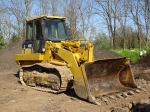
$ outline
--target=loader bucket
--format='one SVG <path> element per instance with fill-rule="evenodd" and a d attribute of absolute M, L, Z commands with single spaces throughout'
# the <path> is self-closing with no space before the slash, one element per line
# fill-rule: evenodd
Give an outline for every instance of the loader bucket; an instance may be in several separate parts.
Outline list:
<path fill-rule="evenodd" d="M 85 73 L 87 80 L 87 88 L 92 96 L 96 98 L 97 97 L 104 95 L 107 95 L 113 93 L 124 91 L 124 90 L 136 88 L 136 85 L 134 81 L 133 75 L 131 70 L 130 65 L 129 59 L 125 58 L 118 58 L 116 59 L 111 59 L 99 60 L 92 62 L 87 63 L 84 65 Z"/>

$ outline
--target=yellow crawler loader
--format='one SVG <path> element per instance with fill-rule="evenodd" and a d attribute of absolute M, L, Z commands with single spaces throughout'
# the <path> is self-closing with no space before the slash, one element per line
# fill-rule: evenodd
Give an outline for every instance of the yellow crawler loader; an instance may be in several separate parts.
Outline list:
<path fill-rule="evenodd" d="M 137 88 L 133 76 L 130 65 L 130 60 L 124 57 L 113 59 L 98 60 L 94 60 L 93 53 L 93 46 L 91 42 L 87 39 L 77 39 L 72 40 L 68 38 L 65 23 L 65 17 L 53 16 L 48 16 L 42 15 L 44 16 L 40 16 L 33 18 L 29 18 L 26 23 L 26 39 L 22 45 L 22 54 L 15 54 L 15 60 L 21 68 L 19 74 L 20 80 L 23 85 L 31 86 L 33 88 L 38 90 L 51 92 L 54 93 L 58 93 L 66 91 L 66 89 L 70 87 L 74 88 L 75 93 L 81 98 L 93 103 L 100 105 L 99 98 L 104 98 L 105 96 L 113 98 L 114 97 L 120 93 L 120 96 L 127 95 L 127 91 L 133 90 Z"/>

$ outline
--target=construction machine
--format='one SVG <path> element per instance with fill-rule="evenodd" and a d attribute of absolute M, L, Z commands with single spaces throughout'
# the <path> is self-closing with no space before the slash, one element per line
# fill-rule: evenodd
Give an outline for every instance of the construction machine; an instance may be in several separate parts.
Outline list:
<path fill-rule="evenodd" d="M 20 82 L 24 85 L 30 86 L 30 87 L 38 90 L 50 92 L 55 93 L 60 93 L 65 91 L 72 86 L 77 96 L 90 102 L 100 105 L 98 99 L 106 97 L 114 98 L 119 92 L 120 96 L 127 95 L 130 90 L 134 91 L 137 87 L 135 83 L 130 65 L 130 61 L 128 58 L 124 57 L 112 59 L 94 60 L 93 51 L 93 44 L 87 39 L 71 39 L 67 36 L 67 32 L 65 22 L 65 17 L 55 16 L 47 16 L 43 15 L 33 18 L 29 18 L 26 22 L 26 38 L 22 45 L 22 54 L 15 54 L 15 60 L 21 68 L 19 72 Z"/>

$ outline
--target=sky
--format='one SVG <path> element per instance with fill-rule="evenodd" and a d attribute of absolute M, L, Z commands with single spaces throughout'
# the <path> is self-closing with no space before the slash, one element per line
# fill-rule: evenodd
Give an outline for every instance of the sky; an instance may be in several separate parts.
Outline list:
<path fill-rule="evenodd" d="M 95 29 L 95 33 L 104 33 L 108 36 L 109 35 L 108 30 L 106 24 L 106 22 L 103 17 L 102 17 L 98 15 L 92 15 L 90 21 L 89 25 L 91 22 L 95 28 Z M 38 5 L 40 4 L 36 2 L 39 0 L 34 0 L 37 1 L 33 3 L 31 15 L 34 16 L 40 14 L 41 9 L 40 9 Z M 127 26 L 129 26 L 133 28 L 133 29 L 137 29 L 133 22 L 131 17 L 128 17 L 127 24 Z M 11 0 L 3 0 L 9 8 L 10 5 L 9 2 Z M 12 22 L 17 20 L 15 18 L 14 16 L 9 16 Z M 91 34 L 90 30 L 91 31 L 94 30 L 94 29 L 89 29 L 89 30 L 88 34 L 85 36 L 89 37 Z M 58 4 L 59 8 L 61 9 L 62 5 L 60 4 Z M 144 23 L 144 19 L 142 19 L 141 22 Z M 103 8 L 99 7 L 97 7 L 101 10 Z M 142 18 L 142 15 L 139 15 L 140 18 Z M 18 1 L 23 1 L 21 0 L 15 0 Z M 0 4 L 1 4 L 1 0 L 0 0 Z M 89 1 L 93 1 L 95 0 L 91 0 Z M 18 4 L 15 5 L 18 6 Z M 81 27 L 79 26 L 78 26 L 79 28 Z M 66 7 L 68 8 L 67 5 Z M 85 2 L 84 0 L 83 2 Z M 61 11 L 63 10 L 59 10 Z M 86 17 L 85 18 L 86 20 Z"/>

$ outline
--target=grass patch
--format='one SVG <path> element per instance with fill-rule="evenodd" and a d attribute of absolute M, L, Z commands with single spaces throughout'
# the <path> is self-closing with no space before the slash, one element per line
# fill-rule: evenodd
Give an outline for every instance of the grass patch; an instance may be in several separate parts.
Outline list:
<path fill-rule="evenodd" d="M 130 58 L 131 62 L 134 63 L 140 58 L 140 54 L 139 51 L 140 53 L 139 49 L 130 50 L 126 49 L 123 49 L 119 50 L 110 50 L 124 57 L 126 57 Z"/>

